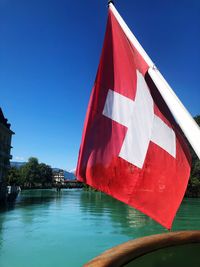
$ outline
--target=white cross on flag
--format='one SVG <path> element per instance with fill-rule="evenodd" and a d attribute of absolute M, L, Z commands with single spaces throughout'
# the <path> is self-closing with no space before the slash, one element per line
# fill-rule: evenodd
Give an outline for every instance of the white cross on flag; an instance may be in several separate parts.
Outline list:
<path fill-rule="evenodd" d="M 145 160 L 149 145 L 150 141 L 156 144 L 162 148 L 175 158 L 176 152 L 176 145 L 175 134 L 172 128 L 171 128 L 161 120 L 158 116 L 154 115 L 153 100 L 151 96 L 144 78 L 137 70 L 137 87 L 136 92 L 135 101 L 121 95 L 109 89 L 103 112 L 104 115 L 113 120 L 127 127 L 127 133 L 124 140 L 119 156 L 125 160 L 140 168 L 142 168 Z"/>
<path fill-rule="evenodd" d="M 170 230 L 175 215 L 183 197 L 187 186 L 190 170 L 190 158 L 187 147 L 179 129 L 168 107 L 162 98 L 155 85 L 148 74 L 149 65 L 129 40 L 116 19 L 111 9 L 109 9 L 108 20 L 103 49 L 95 83 L 92 92 L 85 121 L 76 174 L 78 179 L 114 197 L 143 212 Z"/>

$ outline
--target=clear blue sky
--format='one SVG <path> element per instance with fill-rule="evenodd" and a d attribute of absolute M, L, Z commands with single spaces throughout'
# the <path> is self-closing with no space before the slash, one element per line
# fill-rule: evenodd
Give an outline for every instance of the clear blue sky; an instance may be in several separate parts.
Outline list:
<path fill-rule="evenodd" d="M 31 156 L 36 156 L 41 161 L 56 167 L 60 167 L 68 170 L 75 168 L 77 159 L 86 109 L 92 86 L 94 81 L 102 47 L 107 17 L 107 1 L 81 0 L 72 1 L 64 0 L 0 0 L 0 93 L 1 97 L 0 104 L 15 133 L 12 144 L 13 160 L 26 160 Z M 145 0 L 116 0 L 115 5 L 122 16 L 181 100 L 192 115 L 200 114 L 200 33 L 200 0 L 174 0 L 163 1 L 157 0 L 153 1 Z"/>

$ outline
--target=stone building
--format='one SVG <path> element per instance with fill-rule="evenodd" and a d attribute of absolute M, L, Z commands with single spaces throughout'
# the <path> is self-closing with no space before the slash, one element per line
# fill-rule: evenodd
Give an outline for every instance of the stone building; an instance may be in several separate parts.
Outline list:
<path fill-rule="evenodd" d="M 64 171 L 61 169 L 53 169 L 53 183 L 58 184 L 59 184 L 63 185 L 64 183 Z"/>
<path fill-rule="evenodd" d="M 13 157 L 10 155 L 11 145 L 11 140 L 12 136 L 14 133 L 10 128 L 11 125 L 9 124 L 7 119 L 5 118 L 1 108 L 0 109 L 0 204 L 6 197 L 6 184 L 5 180 L 10 164 L 10 159 Z"/>

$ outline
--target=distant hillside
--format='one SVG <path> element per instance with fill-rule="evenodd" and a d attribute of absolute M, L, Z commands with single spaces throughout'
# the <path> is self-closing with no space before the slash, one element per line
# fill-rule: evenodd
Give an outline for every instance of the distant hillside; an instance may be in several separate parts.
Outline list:
<path fill-rule="evenodd" d="M 76 178 L 76 177 L 73 172 L 64 171 L 65 180 L 66 179 L 71 180 L 75 180 Z"/>
<path fill-rule="evenodd" d="M 76 177 L 73 172 L 71 172 L 64 170 L 64 176 L 65 180 L 75 180 L 76 178 Z M 56 168 L 52 168 L 53 171 L 58 171 L 62 169 Z"/>
<path fill-rule="evenodd" d="M 25 165 L 27 162 L 19 162 L 11 161 L 10 163 L 11 167 L 14 167 L 19 168 Z"/>

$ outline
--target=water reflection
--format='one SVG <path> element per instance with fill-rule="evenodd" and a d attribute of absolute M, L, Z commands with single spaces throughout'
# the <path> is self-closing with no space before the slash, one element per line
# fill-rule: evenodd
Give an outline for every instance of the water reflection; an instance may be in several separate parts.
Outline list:
<path fill-rule="evenodd" d="M 136 210 L 100 192 L 91 192 L 79 190 L 64 190 L 59 193 L 53 190 L 28 190 L 22 192 L 15 204 L 11 205 L 0 211 L 0 266 L 5 267 L 12 266 L 19 267 L 58 266 L 66 266 L 66 258 L 69 266 L 81 266 L 90 259 L 109 248 L 133 238 L 167 231 L 148 217 Z M 172 230 L 200 229 L 200 199 L 185 199 L 177 216 Z M 79 257 L 75 256 L 78 250 Z M 37 256 L 40 252 L 40 257 Z"/>
<path fill-rule="evenodd" d="M 62 197 L 62 195 L 54 190 L 26 190 L 20 193 L 15 201 L 9 202 L 4 206 L 1 206 L 0 209 L 0 213 L 3 212 L 9 211 L 14 209 L 17 208 L 29 207 L 35 205 L 48 204 L 48 202 L 55 201 L 53 200 L 58 199 Z"/>
<path fill-rule="evenodd" d="M 0 216 L 0 252 L 3 244 L 3 230 L 4 222 L 5 218 L 2 216 Z"/>
<path fill-rule="evenodd" d="M 177 230 L 200 230 L 200 198 L 186 198 L 184 199 L 183 199 L 182 203 L 175 219 L 175 221 L 173 225 L 172 230 L 176 231 Z"/>
<path fill-rule="evenodd" d="M 150 218 L 140 212 L 125 204 L 115 199 L 100 192 L 83 192 L 80 199 L 81 203 L 80 202 L 81 211 L 85 214 L 90 214 L 91 216 L 95 216 L 95 218 L 99 217 L 103 217 L 105 220 L 110 219 L 114 230 L 116 234 L 121 234 L 129 236 L 130 238 L 134 238 L 140 236 L 148 235 L 154 233 L 159 233 L 167 230 L 156 223 Z"/>
<path fill-rule="evenodd" d="M 103 216 L 107 215 L 111 220 L 114 227 L 119 230 L 121 234 L 126 234 L 131 237 L 139 236 L 148 235 L 156 233 L 167 232 L 167 230 L 165 229 L 149 217 L 140 212 L 133 208 L 121 202 L 116 200 L 111 197 L 99 192 L 83 192 L 80 199 L 81 201 L 80 205 L 81 207 L 81 211 L 85 214 L 91 214 L 97 217 Z M 172 230 L 196 230 L 200 229 L 200 199 L 184 199 L 175 219 Z"/>
<path fill-rule="evenodd" d="M 26 190 L 20 194 L 16 202 L 8 203 L 6 207 L 0 209 L 0 214 L 11 211 L 16 209 L 20 211 L 21 216 L 24 217 L 24 221 L 30 222 L 34 220 L 34 217 L 39 216 L 38 210 L 42 209 L 47 211 L 52 204 L 56 205 L 56 208 L 63 211 L 69 209 L 69 204 L 78 206 L 82 215 L 86 218 L 87 216 L 98 222 L 99 218 L 102 217 L 102 220 L 107 219 L 111 221 L 114 228 L 119 229 L 121 233 L 129 235 L 131 237 L 139 232 L 139 235 L 145 235 L 157 232 L 165 231 L 161 226 L 156 223 L 150 218 L 129 206 L 111 197 L 100 192 L 96 192 L 77 190 L 65 190 L 58 192 L 55 190 Z M 180 209 L 177 215 L 173 226 L 173 230 L 198 229 L 200 228 L 200 199 L 184 199 Z M 0 232 L 3 224 L 2 220 L 4 216 L 0 216 Z"/>

